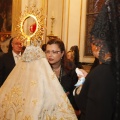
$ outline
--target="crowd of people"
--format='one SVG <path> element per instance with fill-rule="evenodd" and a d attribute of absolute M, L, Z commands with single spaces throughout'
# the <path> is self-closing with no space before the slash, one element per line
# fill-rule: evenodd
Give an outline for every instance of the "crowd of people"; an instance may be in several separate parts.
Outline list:
<path fill-rule="evenodd" d="M 120 26 L 120 0 L 106 0 L 100 12 L 90 33 L 91 37 L 90 42 L 91 47 L 95 61 L 89 73 L 86 72 L 79 59 L 80 57 L 79 50 L 77 45 L 72 46 L 68 52 L 66 52 L 65 46 L 62 40 L 58 38 L 54 38 L 50 39 L 47 43 L 43 45 L 41 50 L 39 46 L 28 46 L 23 53 L 23 47 L 21 41 L 18 37 L 11 39 L 9 48 L 8 53 L 0 55 L 0 83 L 1 89 L 0 93 L 2 93 L 0 97 L 0 110 L 1 113 L 5 112 L 7 108 L 2 109 L 2 103 L 4 100 L 7 92 L 11 90 L 14 85 L 18 85 L 25 90 L 32 84 L 32 86 L 36 85 L 33 92 L 32 91 L 23 93 L 24 99 L 28 98 L 33 99 L 31 96 L 37 92 L 36 99 L 34 102 L 35 106 L 38 102 L 39 108 L 36 106 L 33 113 L 25 108 L 24 116 L 28 110 L 32 117 L 40 120 L 45 119 L 56 119 L 77 120 L 119 120 L 120 118 L 120 70 Z M 82 84 L 75 86 L 75 84 L 84 76 L 85 80 Z M 10 116 L 11 112 L 9 110 L 9 115 L 6 117 L 5 115 L 1 115 L 0 118 L 5 117 L 7 120 Z M 81 71 L 82 75 L 78 75 L 75 70 L 76 68 L 80 68 L 77 70 Z M 23 80 L 27 80 L 26 88 L 23 87 Z M 11 82 L 13 82 L 8 91 L 5 90 Z M 20 62 L 17 61 L 20 55 Z M 20 76 L 15 77 L 15 73 Z M 25 59 L 21 57 L 22 53 Z M 18 81 L 17 83 L 17 77 L 20 77 Z M 29 104 L 25 102 L 28 108 Z M 51 79 L 55 79 L 55 81 L 51 81 Z M 49 104 L 45 101 L 49 100 Z M 24 74 L 25 78 L 22 78 Z M 30 81 L 32 77 L 32 83 Z M 63 96 L 65 93 L 65 99 Z M 36 107 L 38 111 L 35 111 Z M 34 79 L 37 80 L 39 81 L 34 81 Z M 28 62 L 25 57 L 27 57 Z M 5 93 L 1 92 L 5 91 Z M 22 70 L 25 69 L 26 71 Z M 67 99 L 67 101 L 64 100 Z"/>
<path fill-rule="evenodd" d="M 71 64 L 73 63 L 68 63 L 65 59 L 64 55 L 65 51 L 64 44 L 61 40 L 57 39 L 52 39 L 47 43 L 45 53 L 42 50 L 39 45 L 39 41 L 37 46 L 31 45 L 26 47 L 26 48 L 19 61 L 18 61 L 16 65 L 14 60 L 14 69 L 12 68 L 10 69 L 5 65 L 10 62 L 5 62 L 9 59 L 5 59 L 5 58 L 9 52 L 3 55 L 0 59 L 2 60 L 0 63 L 0 72 L 3 77 L 1 78 L 6 78 L 4 77 L 4 73 L 6 73 L 6 71 L 11 70 L 11 71 L 7 77 L 7 78 L 3 80 L 2 85 L 0 89 L 0 95 L 1 93 L 0 100 L 0 118 L 3 119 L 14 119 L 15 115 L 17 120 L 21 119 L 25 119 L 26 116 L 28 116 L 32 119 L 36 120 L 37 119 L 41 120 L 48 119 L 64 119 L 77 120 L 77 117 L 74 111 L 74 110 L 78 110 L 78 108 L 74 99 L 72 92 L 75 87 L 74 86 L 75 82 L 77 82 L 77 76 L 75 73 L 74 69 L 74 65 Z M 13 59 L 14 58 L 14 54 L 12 54 L 13 50 L 22 51 L 22 44 L 18 42 L 20 40 L 14 38 L 10 44 L 12 45 L 11 58 Z M 16 112 L 20 110 L 20 112 Z M 2 59 L 4 58 L 5 60 Z"/>

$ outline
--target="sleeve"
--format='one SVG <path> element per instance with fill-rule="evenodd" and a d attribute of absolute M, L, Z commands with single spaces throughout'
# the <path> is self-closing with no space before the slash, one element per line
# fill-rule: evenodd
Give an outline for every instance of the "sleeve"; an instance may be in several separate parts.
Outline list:
<path fill-rule="evenodd" d="M 75 85 L 77 83 L 78 79 L 77 75 L 75 71 L 75 69 L 74 69 L 70 72 L 71 84 L 72 82 L 71 87 L 70 93 L 68 97 L 69 98 L 72 105 L 75 110 L 79 110 L 79 109 L 76 103 L 75 99 L 73 95 L 73 91 L 75 88 L 74 84 Z"/>
<path fill-rule="evenodd" d="M 85 109 L 87 97 L 89 85 L 88 87 L 88 79 L 86 79 L 83 85 L 76 88 L 75 91 L 75 96 L 74 96 L 76 103 L 80 110 L 84 111 Z"/>

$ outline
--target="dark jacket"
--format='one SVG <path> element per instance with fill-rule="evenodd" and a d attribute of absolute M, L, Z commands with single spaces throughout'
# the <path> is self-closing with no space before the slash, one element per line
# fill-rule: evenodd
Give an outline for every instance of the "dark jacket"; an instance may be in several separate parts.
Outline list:
<path fill-rule="evenodd" d="M 15 63 L 12 52 L 10 52 L 3 54 L 0 58 L 0 86 L 2 86 L 2 85 L 12 70 L 14 68 L 15 64 Z"/>
<path fill-rule="evenodd" d="M 116 90 L 115 79 L 111 70 L 110 65 L 104 64 L 100 64 L 102 65 L 99 65 L 90 72 L 86 77 L 86 79 L 84 83 L 81 91 L 80 94 L 76 95 L 78 94 L 75 95 L 75 99 L 78 106 L 81 111 L 81 116 L 80 120 L 112 120 L 115 106 L 114 99 L 115 101 L 115 92 Z"/>
<path fill-rule="evenodd" d="M 77 79 L 77 74 L 75 73 L 75 69 L 73 69 L 66 73 L 63 67 L 62 70 L 62 76 L 60 82 L 60 83 L 62 86 L 65 92 L 69 92 L 70 94 L 69 93 L 68 97 L 72 105 L 75 110 L 79 110 L 78 109 L 77 105 L 73 96 L 73 91 L 75 87 L 74 85 L 77 83 L 78 77 Z"/>

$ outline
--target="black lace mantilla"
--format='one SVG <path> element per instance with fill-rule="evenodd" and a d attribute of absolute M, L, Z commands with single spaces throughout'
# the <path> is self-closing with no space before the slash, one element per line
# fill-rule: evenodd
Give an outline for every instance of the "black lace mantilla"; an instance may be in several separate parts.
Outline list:
<path fill-rule="evenodd" d="M 92 38 L 91 36 L 90 42 L 95 43 L 97 42 L 95 41 L 101 40 L 107 44 L 111 53 L 112 53 L 112 58 L 111 63 L 113 72 L 115 76 L 117 85 L 116 102 L 115 115 L 113 119 L 114 120 L 120 120 L 120 88 L 120 0 L 106 0 L 105 3 L 102 8 L 100 13 L 99 14 L 93 27 L 90 34 L 91 34 Z"/>

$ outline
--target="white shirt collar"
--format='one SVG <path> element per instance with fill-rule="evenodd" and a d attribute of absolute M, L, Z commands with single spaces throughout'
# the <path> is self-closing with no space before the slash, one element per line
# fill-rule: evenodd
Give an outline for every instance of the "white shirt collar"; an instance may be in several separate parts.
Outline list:
<path fill-rule="evenodd" d="M 17 56 L 21 56 L 21 52 L 18 54 L 17 54 L 12 50 L 13 55 L 14 57 Z"/>
<path fill-rule="evenodd" d="M 21 56 L 21 53 L 17 54 L 13 51 L 12 51 L 15 63 L 17 64 L 17 63 Z"/>

